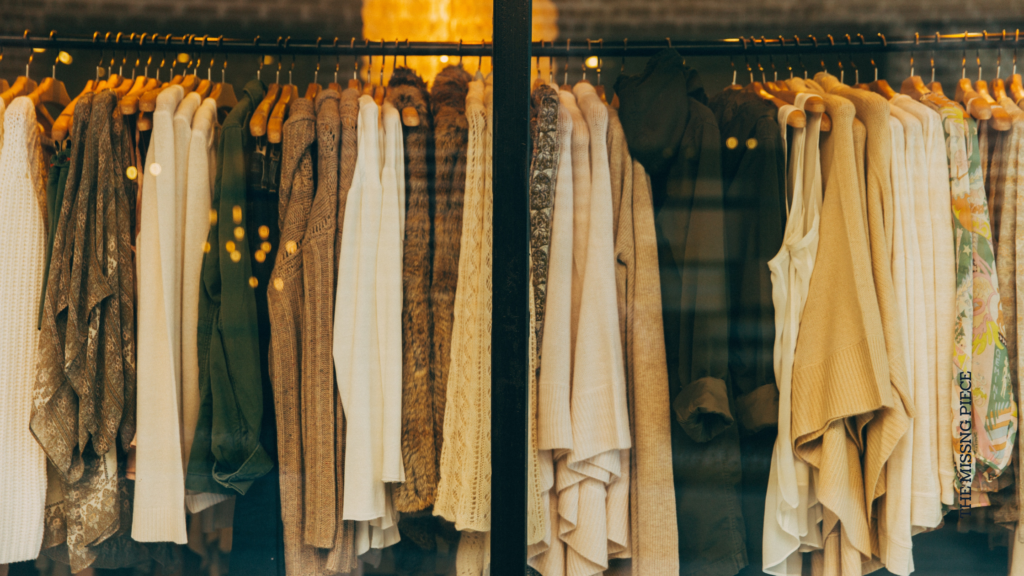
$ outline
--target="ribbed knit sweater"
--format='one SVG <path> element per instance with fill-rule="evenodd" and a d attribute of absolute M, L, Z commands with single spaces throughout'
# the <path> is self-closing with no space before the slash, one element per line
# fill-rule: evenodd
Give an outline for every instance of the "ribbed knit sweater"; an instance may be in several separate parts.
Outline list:
<path fill-rule="evenodd" d="M 340 96 L 335 90 L 324 90 L 317 96 L 315 126 L 305 126 L 310 120 L 303 115 L 295 121 L 304 125 L 300 130 L 315 127 L 317 162 L 316 190 L 302 244 L 304 304 L 302 327 L 302 438 L 304 461 L 304 502 L 305 510 L 304 539 L 306 544 L 322 548 L 332 548 L 335 539 L 336 519 L 335 460 L 335 437 L 334 374 L 331 347 L 333 328 L 333 295 L 335 268 L 334 244 L 336 229 L 339 148 L 341 133 L 339 106 Z M 304 135 L 299 138 L 299 145 L 311 146 Z"/>
<path fill-rule="evenodd" d="M 279 214 L 281 234 L 267 297 L 271 324 L 270 359 L 271 382 L 273 386 L 278 437 L 278 463 L 280 470 L 281 514 L 284 531 L 285 564 L 287 573 L 301 576 L 319 574 L 324 559 L 322 552 L 305 542 L 305 469 L 303 464 L 302 401 L 301 371 L 303 354 L 302 339 L 304 300 L 303 277 L 303 250 L 314 193 L 314 179 L 311 149 L 316 136 L 312 102 L 304 99 L 294 102 L 283 130 Z"/>
<path fill-rule="evenodd" d="M 829 91 L 851 100 L 867 130 L 866 153 L 866 171 L 868 230 L 871 249 L 872 271 L 884 335 L 889 367 L 890 386 L 883 386 L 878 390 L 883 408 L 868 422 L 861 420 L 866 436 L 864 451 L 864 487 L 868 518 L 871 519 L 870 509 L 874 501 L 886 491 L 882 481 L 883 469 L 897 443 L 908 429 L 914 410 L 908 387 L 907 365 L 904 345 L 897 318 L 896 302 L 892 279 L 891 260 L 894 233 L 893 204 L 891 177 L 891 145 L 889 104 L 883 97 L 870 92 L 849 88 L 826 74 L 818 74 L 818 79 Z"/>
<path fill-rule="evenodd" d="M 890 386 L 883 329 L 871 274 L 871 255 L 856 171 L 853 129 L 855 108 L 848 100 L 825 93 L 826 108 L 834 126 L 822 144 L 822 172 L 825 179 L 819 242 L 815 267 L 812 274 L 794 356 L 792 395 L 792 435 L 796 454 L 817 469 L 817 495 L 825 509 L 824 533 L 831 566 L 838 567 L 840 560 L 854 561 L 859 569 L 862 554 L 870 557 L 871 546 L 858 439 L 847 434 L 847 417 L 870 413 L 881 406 L 880 390 Z M 844 290 L 841 298 L 835 290 Z"/>
<path fill-rule="evenodd" d="M 0 256 L 5 272 L 0 283 L 10 299 L 0 312 L 4 328 L 0 343 L 0 371 L 6 383 L 0 390 L 0 435 L 4 448 L 0 461 L 0 491 L 4 496 L 0 501 L 0 564 L 31 560 L 38 555 L 43 533 L 43 510 L 47 487 L 45 457 L 29 430 L 36 356 L 36 329 L 38 296 L 42 281 L 46 231 L 36 196 L 44 189 L 43 175 L 38 173 L 40 148 L 34 108 L 28 98 L 15 98 L 4 114 L 0 160 L 0 203 L 8 223 L 3 232 L 8 249 Z"/>

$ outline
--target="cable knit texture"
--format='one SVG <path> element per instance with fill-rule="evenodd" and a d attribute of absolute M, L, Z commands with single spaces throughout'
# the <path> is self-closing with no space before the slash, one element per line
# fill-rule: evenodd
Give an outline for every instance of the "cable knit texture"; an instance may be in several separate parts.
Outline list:
<path fill-rule="evenodd" d="M 407 196 L 407 208 L 403 260 L 403 342 L 402 451 L 406 481 L 394 487 L 394 503 L 396 510 L 403 513 L 420 511 L 434 503 L 437 485 L 437 462 L 433 432 L 433 396 L 430 370 L 432 325 L 430 307 L 431 258 L 430 247 L 431 238 L 429 162 L 433 153 L 433 132 L 427 88 L 421 79 L 409 68 L 397 68 L 390 81 L 387 98 L 399 111 L 412 106 L 420 117 L 420 126 L 404 128 L 405 169 Z"/>
<path fill-rule="evenodd" d="M 318 155 L 316 189 L 302 245 L 304 302 L 302 329 L 302 438 L 305 474 L 305 544 L 322 548 L 331 548 L 334 542 L 336 525 L 335 456 L 334 413 L 334 377 L 331 342 L 333 328 L 334 246 L 336 228 L 339 146 L 341 131 L 339 107 L 340 96 L 335 90 L 323 90 L 316 98 L 315 136 Z M 306 144 L 305 137 L 301 137 L 300 144 Z M 305 117 L 298 122 L 306 124 Z"/>
<path fill-rule="evenodd" d="M 0 461 L 0 492 L 5 495 L 0 502 L 0 564 L 31 560 L 38 555 L 43 532 L 43 510 L 46 492 L 45 454 L 29 432 L 29 424 L 36 355 L 36 314 L 30 311 L 36 307 L 43 271 L 43 261 L 46 232 L 36 197 L 44 187 L 43 175 L 38 170 L 41 151 L 33 106 L 27 98 L 15 98 L 4 114 L 4 128 L 0 133 L 3 140 L 0 153 L 0 201 L 7 224 L 4 228 L 7 248 L 0 257 L 5 271 L 0 282 L 9 298 L 0 312 L 4 328 L 0 345 L 0 369 L 6 384 L 0 388 L 0 434 L 4 448 Z"/>
<path fill-rule="evenodd" d="M 305 492 L 303 450 L 301 369 L 304 349 L 302 345 L 303 311 L 303 259 L 304 241 L 314 194 L 314 180 L 311 150 L 316 134 L 312 102 L 304 99 L 294 102 L 283 129 L 279 213 L 283 219 L 280 239 L 267 297 L 271 323 L 270 368 L 275 400 L 275 409 L 278 434 L 278 464 L 280 471 L 281 511 L 284 528 L 285 564 L 287 573 L 301 576 L 318 574 L 323 564 L 323 554 L 306 543 L 304 536 Z"/>
<path fill-rule="evenodd" d="M 435 123 L 435 183 L 434 246 L 430 300 L 433 325 L 431 369 L 434 400 L 433 407 L 435 452 L 439 467 L 444 435 L 445 405 L 453 326 L 453 311 L 459 268 L 460 241 L 467 158 L 467 123 L 465 107 L 470 75 L 460 67 L 450 65 L 435 77 L 431 95 L 431 108 Z"/>
<path fill-rule="evenodd" d="M 470 82 L 465 105 L 468 125 L 468 140 L 465 208 L 461 234 L 461 254 L 456 277 L 458 284 L 454 307 L 455 322 L 451 341 L 452 359 L 447 390 L 448 403 L 452 407 L 444 421 L 444 442 L 441 453 L 438 492 L 433 514 L 454 523 L 458 531 L 490 531 L 491 474 L 490 425 L 492 294 L 491 277 L 492 237 L 492 202 L 487 175 L 490 155 L 483 81 Z"/>

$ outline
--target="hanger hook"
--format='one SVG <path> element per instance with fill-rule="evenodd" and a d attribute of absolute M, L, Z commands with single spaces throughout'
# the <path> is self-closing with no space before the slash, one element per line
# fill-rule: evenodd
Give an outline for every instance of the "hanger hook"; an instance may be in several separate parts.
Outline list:
<path fill-rule="evenodd" d="M 371 77 L 372 63 L 372 53 L 369 48 L 369 40 L 365 38 L 364 43 L 364 49 L 366 49 L 368 57 L 367 78 L 367 83 L 372 85 Z"/>
<path fill-rule="evenodd" d="M 1014 43 L 1013 64 L 1013 70 L 1012 74 L 1016 76 L 1017 58 L 1017 54 L 1020 30 L 1016 28 L 1015 35 Z"/>
<path fill-rule="evenodd" d="M 358 75 L 358 67 L 359 69 L 358 60 L 359 60 L 354 51 L 354 45 L 355 39 L 353 36 L 350 42 L 350 49 L 352 50 L 354 62 L 353 76 L 353 80 L 358 80 L 357 73 Z"/>
<path fill-rule="evenodd" d="M 792 66 L 790 60 L 789 54 L 785 52 L 786 61 L 785 59 L 787 70 L 789 73 L 789 79 L 793 78 Z M 786 48 L 785 39 L 782 35 L 779 35 L 778 38 L 781 48 L 784 49 Z"/>
<path fill-rule="evenodd" d="M 962 38 L 964 43 L 962 53 L 962 78 L 966 78 L 966 45 L 968 38 L 968 33 L 966 30 Z"/>
<path fill-rule="evenodd" d="M 408 54 L 410 50 L 410 42 L 408 37 L 405 42 L 406 44 L 406 48 L 404 53 L 403 54 L 403 66 L 407 68 L 408 68 Z"/>
<path fill-rule="evenodd" d="M 628 38 L 623 38 L 623 50 L 620 68 L 620 75 L 624 70 L 625 60 L 628 47 Z"/>
<path fill-rule="evenodd" d="M 384 39 L 381 39 L 380 44 L 382 54 L 381 57 L 381 66 L 379 78 L 380 78 L 379 83 L 380 86 L 384 86 L 384 72 L 386 64 L 385 41 Z"/>
<path fill-rule="evenodd" d="M 570 55 L 570 47 L 571 39 L 567 39 L 566 44 L 566 60 L 564 68 L 564 73 L 563 84 L 568 84 L 568 72 Z"/>
<path fill-rule="evenodd" d="M 597 81 L 600 86 L 601 82 L 601 72 L 603 61 L 603 57 L 600 53 L 598 56 L 598 63 L 596 71 L 597 75 Z M 603 51 L 603 38 L 596 40 L 599 44 L 599 48 Z"/>
<path fill-rule="evenodd" d="M 458 66 L 461 68 L 463 64 L 463 58 L 462 49 L 463 41 L 460 37 L 458 45 L 457 52 L 457 53 L 459 57 L 459 61 Z"/>
<path fill-rule="evenodd" d="M 334 82 L 337 83 L 338 79 L 338 75 L 340 68 L 340 52 L 337 51 L 338 41 L 339 43 L 339 38 L 335 36 L 332 47 L 335 49 L 336 55 L 336 66 L 334 74 Z"/>
<path fill-rule="evenodd" d="M 320 45 L 322 41 L 322 37 L 318 37 L 315 44 L 317 53 L 317 61 L 315 70 L 314 75 L 314 83 L 318 83 L 318 76 L 320 68 L 321 62 L 321 58 Z"/>

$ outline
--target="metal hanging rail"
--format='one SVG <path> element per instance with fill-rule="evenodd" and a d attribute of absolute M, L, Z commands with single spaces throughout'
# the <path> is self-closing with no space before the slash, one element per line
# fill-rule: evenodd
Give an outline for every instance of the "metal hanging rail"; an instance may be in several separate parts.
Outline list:
<path fill-rule="evenodd" d="M 813 35 L 769 38 L 764 36 L 728 38 L 717 40 L 675 40 L 631 42 L 627 40 L 607 42 L 587 39 L 532 43 L 531 55 L 545 57 L 574 56 L 650 56 L 667 47 L 689 56 L 795 54 L 812 52 L 851 54 L 924 50 L 1011 49 L 1021 45 L 1020 29 L 1010 32 L 1004 30 L 998 33 L 973 32 L 892 38 L 879 34 L 867 38 L 862 34 L 835 36 L 828 34 L 820 38 Z M 22 35 L 0 35 L 0 47 L 12 47 L 69 50 L 118 50 L 204 52 L 232 54 L 344 55 L 473 56 L 493 56 L 493 45 L 489 42 L 472 43 L 454 42 L 411 42 L 407 40 L 358 40 L 353 38 L 346 42 L 342 39 L 293 40 L 289 37 L 243 39 L 220 36 L 109 32 L 96 32 L 90 36 L 63 36 L 54 31 L 47 35 L 33 35 L 28 30 Z"/>

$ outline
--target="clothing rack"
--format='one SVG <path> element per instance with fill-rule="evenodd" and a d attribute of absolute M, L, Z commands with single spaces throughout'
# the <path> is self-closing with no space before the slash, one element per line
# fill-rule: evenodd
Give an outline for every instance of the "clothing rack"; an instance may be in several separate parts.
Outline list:
<path fill-rule="evenodd" d="M 893 52 L 1016 49 L 1023 45 L 1020 29 L 1012 31 L 919 35 L 888 38 L 881 33 L 869 38 L 862 34 L 835 36 L 827 34 L 820 38 L 813 35 L 771 38 L 764 36 L 739 37 L 714 40 L 682 40 L 667 38 L 662 41 L 631 42 L 627 39 L 605 43 L 603 39 L 567 40 L 563 42 L 532 42 L 529 55 L 541 57 L 629 56 L 646 57 L 670 47 L 687 56 L 719 56 L 827 53 L 855 54 Z M 358 40 L 352 37 L 347 44 L 341 38 L 292 41 L 290 36 L 267 39 L 257 36 L 251 40 L 207 35 L 185 35 L 113 32 L 96 32 L 90 36 L 61 36 L 54 30 L 48 35 L 33 35 L 27 30 L 23 35 L 0 35 L 0 47 L 44 49 L 156 52 L 164 51 L 262 55 L 413 56 L 448 56 L 491 57 L 494 53 L 493 43 L 433 42 L 412 42 L 408 40 Z"/>
<path fill-rule="evenodd" d="M 502 159 L 493 165 L 493 255 L 491 449 L 492 453 L 491 568 L 492 576 L 522 576 L 526 570 L 528 410 L 529 402 L 529 273 L 530 61 L 532 57 L 646 57 L 670 47 L 687 56 L 728 56 L 821 53 L 853 54 L 892 52 L 973 50 L 1017 49 L 1021 42 L 1020 32 L 938 34 L 888 38 L 881 34 L 868 38 L 863 35 L 735 38 L 694 41 L 683 40 L 607 42 L 587 39 L 557 43 L 532 43 L 532 6 L 530 0 L 494 0 L 493 43 L 342 40 L 338 38 L 292 41 L 290 37 L 242 39 L 217 36 L 99 33 L 88 36 L 65 36 L 53 31 L 46 35 L 0 35 L 0 48 L 158 52 L 176 52 L 269 55 L 426 56 L 488 56 L 493 58 L 493 157 Z"/>

